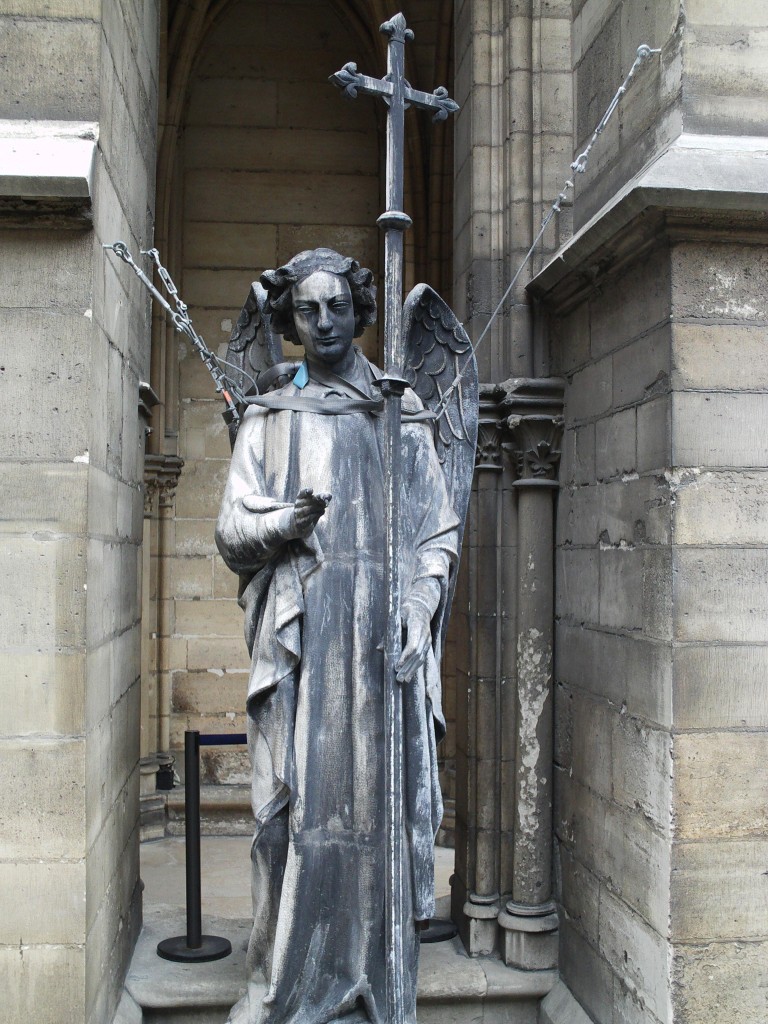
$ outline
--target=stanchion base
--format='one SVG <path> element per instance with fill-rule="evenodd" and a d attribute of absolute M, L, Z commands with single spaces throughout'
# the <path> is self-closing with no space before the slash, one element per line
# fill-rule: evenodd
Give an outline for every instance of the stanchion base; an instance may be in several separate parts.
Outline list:
<path fill-rule="evenodd" d="M 194 948 L 187 946 L 187 936 L 183 935 L 164 939 L 157 946 L 157 955 L 169 961 L 180 962 L 205 962 L 219 960 L 229 955 L 232 950 L 230 941 L 222 937 L 207 935 L 202 935 L 201 946 Z"/>
<path fill-rule="evenodd" d="M 452 921 L 445 919 L 430 919 L 427 927 L 423 929 L 419 932 L 419 939 L 421 943 L 431 943 L 445 941 L 453 938 L 458 932 L 456 925 Z"/>

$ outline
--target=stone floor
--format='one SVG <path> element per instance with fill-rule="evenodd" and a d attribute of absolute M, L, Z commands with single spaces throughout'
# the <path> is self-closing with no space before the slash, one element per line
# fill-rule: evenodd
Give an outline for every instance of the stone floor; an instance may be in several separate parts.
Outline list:
<path fill-rule="evenodd" d="M 185 933 L 184 903 L 185 899 L 184 840 L 175 837 L 144 843 L 141 849 L 141 871 L 144 884 L 144 927 L 131 963 L 117 1024 L 225 1024 L 228 1011 L 245 990 L 245 951 L 250 925 L 249 856 L 250 840 L 245 837 L 204 836 L 201 840 L 203 933 L 229 938 L 233 953 L 221 961 L 194 965 L 173 963 L 160 959 L 155 951 L 159 940 Z M 469 958 L 458 939 L 422 946 L 419 971 L 418 1024 L 537 1024 L 539 1002 L 556 982 L 556 971 L 526 972 L 506 968 L 497 958 Z M 449 881 L 453 866 L 453 850 L 436 848 L 436 891 L 439 917 L 449 916 Z M 254 993 L 261 999 L 261 988 L 255 982 Z"/>

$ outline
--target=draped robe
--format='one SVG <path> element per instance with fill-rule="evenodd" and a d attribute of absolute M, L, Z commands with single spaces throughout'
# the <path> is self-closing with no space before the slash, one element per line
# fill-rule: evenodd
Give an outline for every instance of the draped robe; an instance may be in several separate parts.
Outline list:
<path fill-rule="evenodd" d="M 240 574 L 246 638 L 252 657 L 247 703 L 255 835 L 252 850 L 254 921 L 248 956 L 249 972 L 264 972 L 268 993 L 261 1003 L 252 987 L 229 1019 L 250 1024 L 324 1024 L 335 1020 L 385 1022 L 385 852 L 383 644 L 386 626 L 384 571 L 383 417 L 365 411 L 322 415 L 311 412 L 250 407 L 240 427 L 217 528 L 217 543 L 228 566 Z M 457 519 L 450 504 L 428 423 L 407 421 L 422 406 L 416 395 L 407 391 L 403 405 L 400 563 L 403 595 L 425 576 L 438 581 L 442 597 L 432 623 L 434 641 L 423 668 L 403 689 L 406 835 L 406 920 L 426 920 L 434 913 L 433 842 L 442 814 L 435 747 L 444 730 L 438 672 L 440 627 L 449 575 L 456 561 Z M 333 493 L 332 501 L 308 539 L 276 544 L 271 524 L 305 487 Z M 377 397 L 330 374 L 314 374 L 302 388 L 290 383 L 276 397 L 323 399 Z M 419 936 L 414 925 L 405 935 L 407 1019 L 414 1024 Z M 381 374 L 358 351 L 357 360 L 369 382 Z"/>

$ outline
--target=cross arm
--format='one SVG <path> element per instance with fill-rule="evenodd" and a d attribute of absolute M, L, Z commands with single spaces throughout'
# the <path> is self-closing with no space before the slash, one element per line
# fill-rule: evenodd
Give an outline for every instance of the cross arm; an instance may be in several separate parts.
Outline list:
<path fill-rule="evenodd" d="M 357 97 L 358 92 L 381 96 L 388 103 L 395 93 L 393 84 L 388 75 L 381 79 L 376 79 L 359 73 L 355 62 L 348 62 L 341 70 L 330 77 L 329 81 L 339 87 L 347 98 L 353 99 Z M 432 94 L 412 88 L 408 82 L 402 79 L 403 85 L 402 99 L 405 107 L 412 105 L 420 109 L 434 111 L 433 121 L 437 122 L 446 120 L 449 114 L 459 110 L 459 105 L 449 97 L 447 88 L 440 86 Z"/>
<path fill-rule="evenodd" d="M 377 79 L 358 73 L 356 62 L 349 62 L 339 71 L 329 77 L 329 81 L 341 89 L 346 97 L 354 100 L 359 92 L 382 96 L 387 100 L 393 95 L 394 91 L 392 82 L 386 79 Z"/>
<path fill-rule="evenodd" d="M 445 121 L 449 114 L 459 110 L 459 104 L 449 97 L 447 89 L 441 85 L 431 94 L 414 89 L 406 82 L 404 92 L 404 97 L 407 104 L 412 105 L 420 109 L 434 111 L 433 122 Z"/>

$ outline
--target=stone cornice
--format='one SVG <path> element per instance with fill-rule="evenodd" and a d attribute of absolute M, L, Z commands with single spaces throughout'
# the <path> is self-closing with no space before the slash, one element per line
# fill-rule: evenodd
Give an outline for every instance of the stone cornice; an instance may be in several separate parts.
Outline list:
<path fill-rule="evenodd" d="M 528 286 L 529 292 L 549 307 L 565 314 L 609 276 L 620 271 L 651 249 L 668 241 L 722 234 L 730 239 L 743 237 L 755 241 L 758 234 L 768 245 L 768 138 L 707 136 L 682 134 L 633 178 L 561 248 Z"/>
<path fill-rule="evenodd" d="M 33 120 L 0 120 L 0 224 L 4 227 L 91 227 L 91 218 L 93 169 L 98 137 L 98 123 Z"/>

